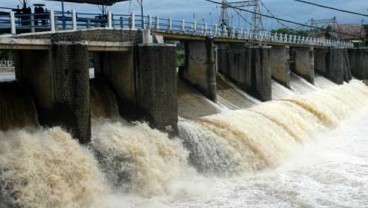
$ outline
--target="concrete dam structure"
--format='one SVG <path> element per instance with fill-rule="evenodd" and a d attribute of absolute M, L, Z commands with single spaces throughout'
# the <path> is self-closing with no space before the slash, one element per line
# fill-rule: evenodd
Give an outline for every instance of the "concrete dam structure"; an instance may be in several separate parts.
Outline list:
<path fill-rule="evenodd" d="M 244 41 L 230 35 L 225 37 L 167 32 L 160 30 L 140 30 L 101 28 L 56 32 L 47 32 L 0 36 L 0 50 L 10 51 L 14 59 L 16 80 L 0 82 L 0 190 L 0 207 L 149 207 L 153 205 L 160 207 L 223 207 L 229 203 L 218 201 L 210 202 L 198 192 L 220 192 L 224 198 L 232 198 L 234 193 L 224 187 L 222 177 L 231 177 L 240 186 L 230 185 L 237 190 L 246 190 L 246 196 L 240 198 L 248 201 L 234 201 L 236 207 L 243 205 L 258 206 L 257 194 L 276 197 L 267 202 L 273 206 L 284 206 L 286 202 L 291 207 L 302 204 L 317 207 L 326 204 L 329 199 L 331 206 L 360 206 L 366 198 L 353 195 L 342 202 L 327 195 L 335 192 L 331 189 L 324 189 L 328 194 L 315 197 L 302 188 L 294 192 L 287 187 L 278 187 L 287 176 L 292 186 L 303 184 L 293 177 L 302 169 L 288 169 L 288 174 L 256 176 L 260 172 L 285 168 L 282 164 L 303 148 L 319 139 L 318 134 L 327 134 L 332 129 L 368 107 L 368 87 L 361 81 L 368 79 L 367 64 L 368 49 L 362 48 L 352 48 L 345 43 L 321 44 L 315 40 L 286 38 L 285 42 L 274 38 Z M 343 180 L 327 181 L 323 178 L 315 181 L 303 180 L 308 185 L 332 184 L 346 181 L 346 189 L 358 192 L 365 189 L 365 184 L 355 183 L 356 174 L 351 176 L 344 172 L 339 174 Z M 177 49 L 184 52 L 184 64 L 177 67 Z M 289 197 L 288 193 L 307 196 L 305 198 Z M 308 172 L 306 178 L 322 174 Z M 332 164 L 325 161 L 323 168 Z M 237 178 L 243 175 L 250 178 Z"/>

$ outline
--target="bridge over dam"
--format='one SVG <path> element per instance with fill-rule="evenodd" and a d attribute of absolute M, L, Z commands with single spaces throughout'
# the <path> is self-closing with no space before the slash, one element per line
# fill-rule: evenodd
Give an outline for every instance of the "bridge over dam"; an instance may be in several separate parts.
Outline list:
<path fill-rule="evenodd" d="M 49 126 L 61 125 L 82 143 L 89 143 L 91 136 L 91 113 L 90 90 L 92 84 L 102 79 L 114 93 L 120 115 L 130 120 L 147 120 L 155 128 L 177 134 L 178 110 L 178 100 L 177 89 L 178 79 L 182 80 L 212 101 L 217 102 L 217 75 L 222 74 L 241 89 L 262 101 L 272 100 L 272 79 L 290 88 L 291 73 L 296 73 L 313 85 L 316 71 L 339 85 L 351 80 L 353 76 L 359 79 L 368 79 L 368 48 L 353 48 L 351 43 L 282 34 L 274 34 L 263 32 L 256 34 L 237 28 L 221 29 L 215 25 L 206 24 L 147 16 L 142 21 L 141 17 L 134 15 L 114 15 L 109 13 L 105 21 L 96 21 L 73 11 L 68 18 L 60 20 L 57 12 L 49 11 L 46 25 L 22 24 L 21 19 L 11 12 L 5 19 L 1 29 L 4 34 L 0 36 L 0 50 L 12 51 L 15 63 L 16 80 L 32 95 L 37 113 L 38 122 L 42 125 Z M 176 63 L 177 42 L 184 44 L 184 66 L 177 67 Z M 90 81 L 89 71 L 92 62 L 96 81 Z"/>

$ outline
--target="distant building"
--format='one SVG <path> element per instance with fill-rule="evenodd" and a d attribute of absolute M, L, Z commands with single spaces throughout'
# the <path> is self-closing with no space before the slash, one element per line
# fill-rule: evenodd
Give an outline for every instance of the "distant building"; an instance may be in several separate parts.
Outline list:
<path fill-rule="evenodd" d="M 314 37 L 321 38 L 325 39 L 340 40 L 346 41 L 354 43 L 354 45 L 358 46 L 364 44 L 364 40 L 366 40 L 367 36 L 367 32 L 364 26 L 360 24 L 337 24 L 335 28 L 331 26 L 327 26 L 326 31 L 324 31 L 314 32 Z"/>

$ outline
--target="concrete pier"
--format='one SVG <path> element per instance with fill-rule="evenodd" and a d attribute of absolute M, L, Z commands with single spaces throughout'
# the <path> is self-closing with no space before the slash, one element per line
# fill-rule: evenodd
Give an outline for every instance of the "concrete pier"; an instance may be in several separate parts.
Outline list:
<path fill-rule="evenodd" d="M 355 48 L 353 49 L 348 49 L 349 58 L 352 74 L 357 78 L 362 80 L 367 79 L 368 79 L 368 48 Z"/>
<path fill-rule="evenodd" d="M 327 59 L 328 49 L 320 49 L 314 48 L 314 70 L 319 73 L 325 76 L 326 76 L 327 72 Z"/>
<path fill-rule="evenodd" d="M 113 52 L 97 52 L 94 54 L 95 60 L 95 77 L 104 79 L 110 84 L 116 95 L 120 115 L 129 120 L 144 120 L 149 122 L 152 127 L 175 133 L 177 130 L 178 109 L 177 104 L 177 88 L 175 59 L 176 55 L 176 51 L 175 46 L 164 44 L 141 44 L 129 51 Z"/>
<path fill-rule="evenodd" d="M 185 67 L 180 71 L 179 76 L 184 80 L 190 84 L 197 90 L 209 99 L 216 102 L 216 67 L 214 57 L 214 46 L 213 39 L 209 38 L 206 38 L 206 41 L 185 42 Z"/>
<path fill-rule="evenodd" d="M 271 52 L 271 48 L 269 47 L 256 47 L 252 49 L 252 84 L 253 82 L 252 87 L 250 93 L 257 97 L 258 98 L 262 101 L 268 101 L 272 99 L 272 92 L 271 79 L 272 79 L 270 63 Z"/>
<path fill-rule="evenodd" d="M 291 70 L 305 79 L 309 82 L 313 84 L 314 84 L 314 60 L 313 47 L 294 47 L 290 49 L 290 55 L 293 62 L 290 67 L 291 67 Z"/>
<path fill-rule="evenodd" d="M 327 63 L 326 72 L 326 77 L 337 84 L 343 84 L 344 81 L 350 81 L 352 77 L 350 67 L 349 58 L 348 54 L 347 49 L 337 48 L 330 48 L 326 58 Z"/>
<path fill-rule="evenodd" d="M 176 63 L 176 47 L 164 44 L 152 44 L 150 45 L 142 44 L 138 46 L 136 65 L 137 63 L 135 74 L 136 86 L 135 84 L 137 106 L 142 118 L 151 122 L 152 125 L 157 128 L 173 134 L 177 133 L 178 112 L 177 93 L 177 83 L 176 76 L 177 78 Z"/>
<path fill-rule="evenodd" d="M 15 52 L 16 68 L 16 76 L 31 92 L 34 98 L 36 105 L 40 124 L 47 126 L 62 126 L 71 133 L 73 137 L 78 139 L 82 143 L 86 143 L 90 141 L 91 134 L 90 123 L 89 78 L 88 71 L 89 59 L 87 47 L 79 44 L 61 44 L 55 43 L 51 45 L 51 49 L 46 51 L 39 51 L 21 50 Z"/>
<path fill-rule="evenodd" d="M 219 64 L 219 72 L 222 73 L 235 83 L 239 87 L 243 90 L 251 94 L 259 99 L 263 101 L 267 101 L 272 99 L 271 80 L 271 47 L 247 47 L 243 45 L 237 45 L 229 44 L 229 45 L 220 47 L 218 52 Z"/>
<path fill-rule="evenodd" d="M 290 56 L 289 47 L 287 46 L 272 46 L 271 50 L 271 54 L 270 63 L 272 73 L 272 77 L 277 81 L 283 85 L 289 88 L 290 88 L 290 63 L 289 65 Z"/>

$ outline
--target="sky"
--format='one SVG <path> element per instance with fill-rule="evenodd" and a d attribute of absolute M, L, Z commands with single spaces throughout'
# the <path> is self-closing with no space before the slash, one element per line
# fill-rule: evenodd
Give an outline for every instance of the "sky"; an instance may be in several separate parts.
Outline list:
<path fill-rule="evenodd" d="M 206 22 L 209 24 L 217 24 L 219 20 L 220 9 L 217 5 L 201 0 L 143 0 L 144 6 L 144 11 L 145 15 L 149 14 L 153 16 L 168 17 L 179 20 L 183 19 L 190 21 L 194 19 L 198 22 Z M 302 23 L 305 23 L 312 18 L 317 19 L 329 19 L 336 17 L 339 23 L 350 23 L 361 24 L 363 19 L 365 24 L 368 24 L 368 18 L 366 17 L 343 13 L 305 4 L 291 0 L 261 0 L 274 16 Z M 368 0 L 308 0 L 308 1 L 333 7 L 361 13 L 368 14 Z M 140 8 L 137 0 L 118 3 L 108 9 L 114 13 L 127 14 L 134 12 L 140 15 Z M 74 9 L 78 11 L 96 13 L 100 11 L 98 6 L 85 4 L 65 3 L 66 10 Z M 234 27 L 249 28 L 249 24 L 244 21 L 234 12 L 230 10 L 229 15 L 231 23 Z M 61 4 L 58 2 L 54 2 L 42 0 L 31 0 L 31 4 L 38 3 L 44 3 L 48 9 L 61 10 Z M 268 18 L 263 18 L 263 26 L 268 29 L 284 27 L 276 21 Z M 15 7 L 19 4 L 19 0 L 0 0 L 0 7 Z M 252 15 L 243 11 L 241 15 L 250 21 Z M 299 26 L 291 24 L 285 23 L 288 27 L 301 29 Z M 261 13 L 269 14 L 263 7 Z M 241 1 L 239 0 L 228 0 L 228 2 Z M 222 0 L 215 0 L 220 2 Z"/>

